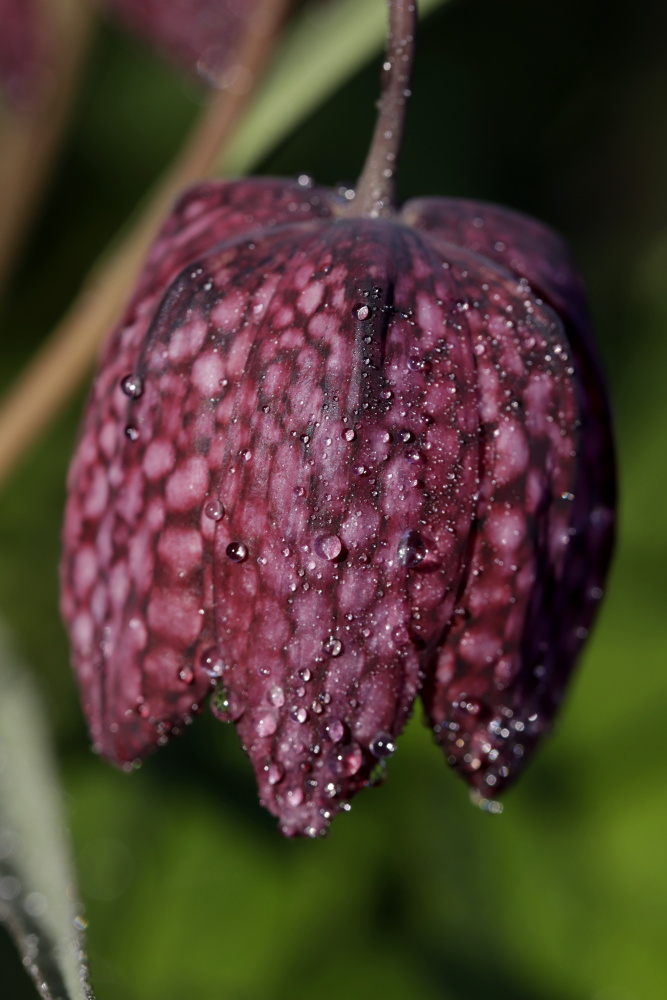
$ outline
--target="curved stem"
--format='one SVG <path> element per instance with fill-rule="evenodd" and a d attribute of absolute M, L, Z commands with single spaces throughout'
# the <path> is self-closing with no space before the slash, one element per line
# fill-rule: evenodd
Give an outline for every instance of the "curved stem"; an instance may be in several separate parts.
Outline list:
<path fill-rule="evenodd" d="M 395 190 L 397 163 L 403 134 L 414 55 L 417 18 L 416 0 L 389 0 L 389 18 L 386 54 L 382 69 L 382 90 L 374 133 L 354 198 L 341 214 L 356 216 L 381 217 L 391 215 L 395 207 Z"/>

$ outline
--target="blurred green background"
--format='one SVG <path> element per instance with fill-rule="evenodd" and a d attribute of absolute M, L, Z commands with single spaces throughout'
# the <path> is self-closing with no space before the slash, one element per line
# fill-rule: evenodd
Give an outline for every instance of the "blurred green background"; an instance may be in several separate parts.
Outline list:
<path fill-rule="evenodd" d="M 667 6 L 663 0 L 640 0 L 632 5 L 606 0 L 455 0 L 430 17 L 421 34 L 400 182 L 401 195 L 449 194 L 499 201 L 543 218 L 568 237 L 588 284 L 617 419 L 622 487 L 620 542 L 604 608 L 556 732 L 496 817 L 477 810 L 416 717 L 401 740 L 384 787 L 363 793 L 322 842 L 285 842 L 257 803 L 251 771 L 232 731 L 204 714 L 182 739 L 161 750 L 134 775 L 120 774 L 90 753 L 57 611 L 56 569 L 64 477 L 83 395 L 70 404 L 24 461 L 0 496 L 0 611 L 39 679 L 53 722 L 87 916 L 91 969 L 99 1000 L 293 1000 L 374 997 L 391 1000 L 663 1000 L 667 993 L 667 582 Z M 0 387 L 5 388 L 65 308 L 87 269 L 178 146 L 197 109 L 197 93 L 136 42 L 107 26 L 98 31 L 83 90 L 57 173 L 0 316 Z M 311 173 L 323 184 L 354 180 L 365 155 L 377 98 L 379 58 L 352 79 L 261 164 L 258 173 Z M 8 1000 L 33 1000 L 36 996 L 5 933 L 0 928 L 0 994 Z"/>

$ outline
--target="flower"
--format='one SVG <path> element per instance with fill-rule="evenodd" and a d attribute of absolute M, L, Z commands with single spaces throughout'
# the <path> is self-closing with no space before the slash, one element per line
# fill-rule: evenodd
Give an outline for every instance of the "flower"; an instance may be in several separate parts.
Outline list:
<path fill-rule="evenodd" d="M 241 69 L 233 64 L 243 33 L 256 14 L 257 0 L 102 0 L 103 5 L 132 31 L 146 38 L 183 70 L 196 72 L 215 85 L 234 85 Z"/>
<path fill-rule="evenodd" d="M 233 721 L 255 770 L 263 804 L 280 819 L 283 833 L 319 835 L 392 751 L 418 694 L 447 759 L 485 800 L 493 797 L 518 774 L 539 738 L 549 727 L 599 603 L 613 540 L 614 466 L 609 417 L 578 278 L 560 238 L 537 222 L 496 206 L 451 199 L 418 199 L 394 210 L 386 181 L 396 152 L 376 139 L 387 134 L 388 93 L 406 91 L 400 74 L 389 79 L 374 143 L 355 198 L 299 180 L 254 179 L 200 184 L 182 196 L 154 245 L 128 309 L 101 360 L 68 480 L 62 567 L 62 609 L 94 744 L 108 757 L 127 768 L 193 718 L 209 694 L 215 715 Z M 395 38 L 407 37 L 394 30 L 389 59 L 408 73 Z"/>

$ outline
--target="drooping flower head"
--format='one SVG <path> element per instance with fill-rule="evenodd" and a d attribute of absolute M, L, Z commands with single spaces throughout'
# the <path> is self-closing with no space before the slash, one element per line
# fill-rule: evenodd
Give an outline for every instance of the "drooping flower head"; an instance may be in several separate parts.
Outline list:
<path fill-rule="evenodd" d="M 495 206 L 449 199 L 415 200 L 395 210 L 391 190 L 410 59 L 415 10 L 406 2 L 392 4 L 387 79 L 374 142 L 353 202 L 310 182 L 263 179 L 202 184 L 182 196 L 150 253 L 127 313 L 104 351 L 69 476 L 62 570 L 62 608 L 94 743 L 110 759 L 128 766 L 189 721 L 209 698 L 215 715 L 234 722 L 255 770 L 263 804 L 280 819 L 283 832 L 317 835 L 390 753 L 419 693 L 446 759 L 487 799 L 513 779 L 553 717 L 602 594 L 613 531 L 614 474 L 608 412 L 578 279 L 560 239 L 539 223 Z"/>

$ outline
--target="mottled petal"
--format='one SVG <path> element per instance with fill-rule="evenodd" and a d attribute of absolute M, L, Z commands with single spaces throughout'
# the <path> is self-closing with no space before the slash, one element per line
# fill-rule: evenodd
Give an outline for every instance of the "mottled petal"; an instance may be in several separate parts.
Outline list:
<path fill-rule="evenodd" d="M 254 763 L 264 804 L 282 818 L 284 832 L 319 833 L 343 801 L 366 783 L 387 742 L 400 733 L 420 684 L 420 653 L 436 643 L 452 611 L 465 554 L 478 466 L 476 433 L 468 415 L 475 410 L 470 348 L 446 319 L 455 299 L 449 277 L 424 244 L 394 224 L 353 222 L 329 226 L 272 258 L 281 278 L 258 331 L 239 382 L 223 459 L 219 497 L 229 514 L 217 527 L 215 558 L 217 638 L 227 668 L 222 679 L 238 717 L 237 728 Z"/>
<path fill-rule="evenodd" d="M 419 226 L 423 223 L 433 238 L 462 243 L 523 280 L 516 289 L 518 305 L 533 311 L 540 301 L 532 302 L 536 291 L 559 313 L 565 326 L 548 350 L 565 369 L 552 374 L 563 383 L 570 383 L 576 410 L 570 414 L 575 466 L 573 482 L 561 494 L 568 506 L 558 511 L 560 480 L 546 486 L 537 519 L 532 523 L 534 555 L 539 568 L 524 609 L 523 634 L 508 661 L 507 645 L 486 653 L 494 658 L 495 688 L 484 693 L 466 680 L 466 658 L 459 660 L 453 644 L 460 631 L 464 648 L 474 641 L 473 629 L 464 624 L 470 610 L 464 599 L 459 610 L 462 620 L 455 624 L 439 659 L 437 675 L 424 693 L 429 712 L 448 757 L 484 795 L 492 795 L 520 770 L 535 742 L 549 726 L 564 693 L 565 686 L 597 611 L 613 547 L 615 494 L 615 470 L 608 403 L 593 346 L 581 284 L 562 240 L 547 227 L 509 210 L 478 203 L 431 199 L 406 205 L 406 213 Z M 545 547 L 546 536 L 555 532 L 569 539 L 562 559 L 555 560 Z M 489 454 L 486 464 L 487 476 L 493 476 L 494 456 Z M 561 475 L 566 472 L 566 458 L 562 455 L 556 466 Z M 447 677 L 458 672 L 461 680 L 451 688 Z M 492 630 L 491 616 L 486 614 L 483 621 Z M 482 407 L 487 398 L 481 379 Z M 489 548 L 488 557 L 502 559 Z M 517 614 L 515 607 L 508 614 L 507 621 Z M 475 541 L 479 551 L 481 531 Z M 468 596 L 477 584 L 471 581 Z"/>
<path fill-rule="evenodd" d="M 300 191 L 297 184 L 204 184 L 184 195 L 156 241 L 124 321 L 107 344 L 89 402 L 79 443 L 68 476 L 68 501 L 65 514 L 61 609 L 71 631 L 73 656 L 96 746 L 117 762 L 130 762 L 198 709 L 211 684 L 201 672 L 190 679 L 199 646 L 212 645 L 209 624 L 210 596 L 203 568 L 194 565 L 195 551 L 203 552 L 201 508 L 174 505 L 180 482 L 192 489 L 192 497 L 206 493 L 204 459 L 190 451 L 194 443 L 181 423 L 187 418 L 183 393 L 199 344 L 197 330 L 182 331 L 174 349 L 175 369 L 170 383 L 158 385 L 144 376 L 145 341 L 166 286 L 189 260 L 216 243 L 262 223 L 307 216 L 322 211 L 318 194 Z M 165 300 L 155 325 L 174 326 L 181 307 L 206 281 L 196 282 L 203 269 L 195 264 L 188 266 Z M 153 426 L 148 416 L 156 412 L 161 422 Z M 231 261 L 239 251 L 237 246 L 226 255 Z"/>
<path fill-rule="evenodd" d="M 408 201 L 400 214 L 410 225 L 435 237 L 465 248 L 485 257 L 495 266 L 528 280 L 533 290 L 551 304 L 561 316 L 567 316 L 579 329 L 588 331 L 588 313 L 583 285 L 573 263 L 567 246 L 558 234 L 539 221 L 515 211 L 493 204 L 462 199 L 427 198 Z"/>

